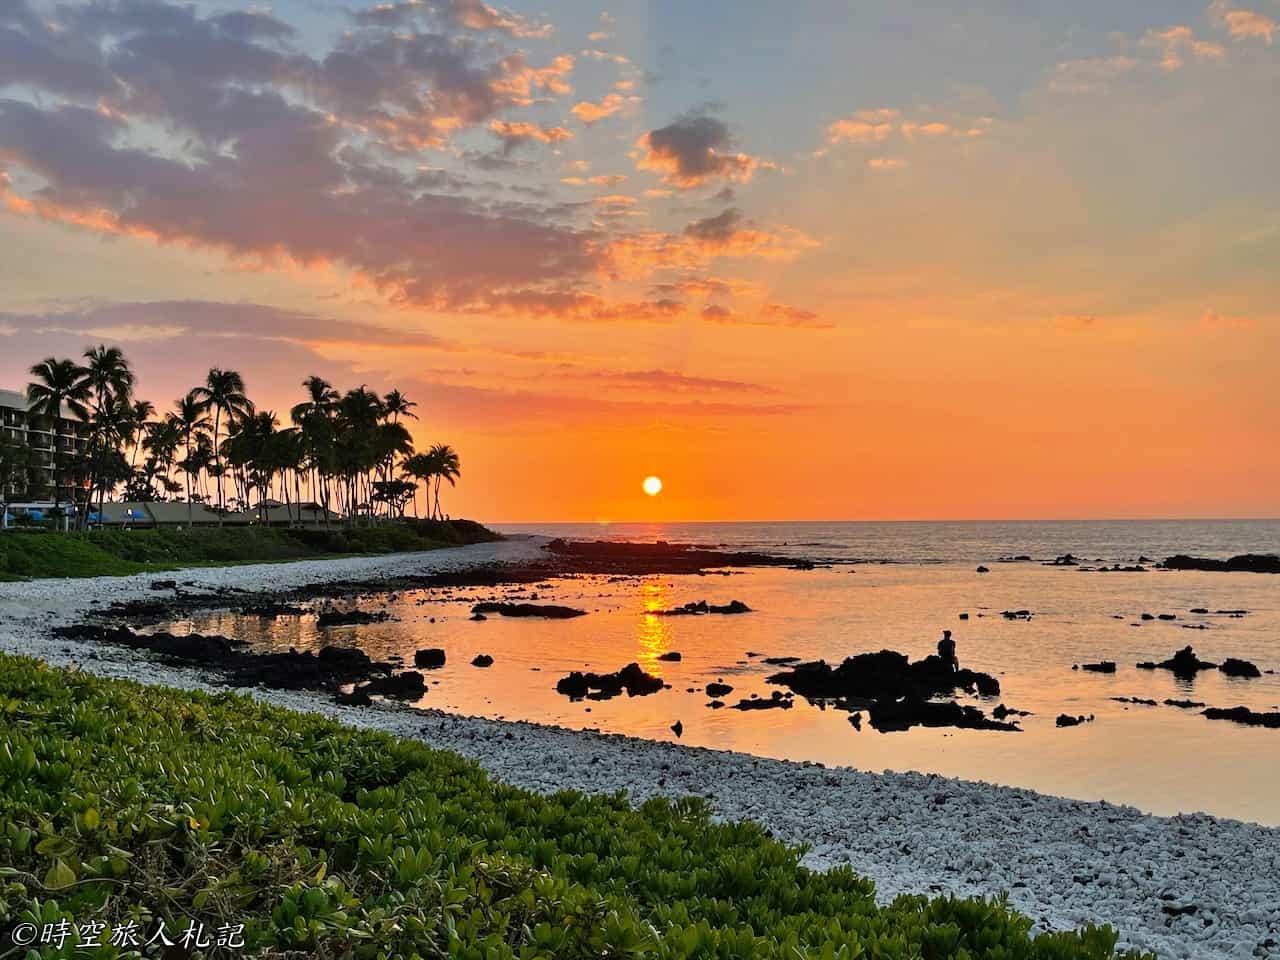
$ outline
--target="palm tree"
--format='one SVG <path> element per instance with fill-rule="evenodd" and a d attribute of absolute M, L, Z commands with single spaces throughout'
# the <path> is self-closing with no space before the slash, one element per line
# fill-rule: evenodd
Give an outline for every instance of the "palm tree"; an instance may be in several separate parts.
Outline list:
<path fill-rule="evenodd" d="M 208 372 L 205 384 L 197 387 L 192 391 L 204 404 L 206 408 L 214 410 L 213 433 L 214 467 L 217 485 L 219 520 L 220 526 L 225 506 L 222 467 L 219 446 L 221 418 L 225 412 L 230 422 L 250 415 L 254 408 L 245 393 L 245 386 L 242 376 L 236 371 L 211 368 Z"/>
<path fill-rule="evenodd" d="M 385 413 L 392 418 L 392 423 L 398 423 L 400 415 L 412 419 L 418 419 L 417 415 L 411 412 L 418 404 L 404 396 L 397 388 L 384 395 L 383 402 Z"/>
<path fill-rule="evenodd" d="M 437 519 L 442 519 L 443 515 L 440 508 L 440 488 L 442 480 L 447 480 L 451 487 L 456 485 L 456 481 L 460 476 L 460 458 L 456 451 L 450 446 L 443 444 L 437 444 L 432 446 L 428 452 L 428 457 L 432 460 L 433 474 L 435 482 L 434 507 L 434 514 Z"/>
<path fill-rule="evenodd" d="M 121 349 L 100 344 L 84 350 L 86 380 L 92 392 L 92 410 L 89 419 L 90 428 L 87 446 L 88 484 L 88 501 L 79 518 L 79 526 L 86 530 L 95 492 L 101 505 L 108 491 L 116 485 L 120 470 L 115 455 L 123 447 L 132 417 L 130 400 L 135 378 Z"/>
<path fill-rule="evenodd" d="M 130 470 L 136 472 L 138 455 L 144 445 L 144 441 L 153 425 L 151 419 L 156 413 L 155 407 L 150 401 L 142 400 L 134 400 L 130 406 L 127 440 L 131 447 Z"/>
<path fill-rule="evenodd" d="M 26 394 L 31 412 L 50 419 L 54 439 L 53 465 L 54 471 L 53 485 L 55 509 L 60 507 L 60 488 L 58 472 L 59 456 L 56 440 L 57 426 L 65 411 L 78 420 L 85 421 L 89 415 L 88 404 L 91 399 L 91 385 L 87 378 L 88 370 L 71 360 L 48 357 L 30 368 L 29 373 L 35 379 L 28 384 Z"/>
<path fill-rule="evenodd" d="M 305 457 L 305 466 L 310 476 L 309 483 L 312 499 L 318 500 L 325 513 L 326 524 L 328 523 L 330 496 L 329 479 L 335 475 L 333 449 L 335 437 L 334 417 L 340 394 L 323 378 L 313 375 L 301 383 L 308 393 L 308 400 L 293 407 L 290 413 L 292 422 L 299 428 L 300 440 Z"/>
<path fill-rule="evenodd" d="M 193 522 L 191 484 L 192 474 L 195 464 L 192 455 L 193 446 L 198 436 L 209 428 L 209 421 L 205 413 L 206 407 L 194 390 L 175 401 L 175 411 L 170 414 L 170 421 L 174 427 L 180 443 L 185 446 L 186 456 L 181 465 L 186 476 L 186 498 L 188 509 L 188 526 Z"/>
<path fill-rule="evenodd" d="M 86 377 L 92 389 L 99 408 L 104 407 L 116 399 L 125 398 L 131 394 L 135 378 L 123 353 L 118 347 L 108 347 L 101 345 L 85 350 L 83 355 L 86 360 Z"/>
<path fill-rule="evenodd" d="M 401 462 L 401 475 L 415 481 L 413 500 L 415 518 L 419 517 L 417 492 L 419 484 L 426 483 L 428 491 L 428 506 L 430 506 L 430 481 L 434 474 L 434 460 L 426 453 L 418 453 L 407 457 Z"/>

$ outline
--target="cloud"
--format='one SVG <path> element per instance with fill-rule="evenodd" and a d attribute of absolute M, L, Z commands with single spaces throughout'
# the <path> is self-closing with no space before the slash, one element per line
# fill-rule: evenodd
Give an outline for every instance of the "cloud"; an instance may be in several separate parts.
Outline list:
<path fill-rule="evenodd" d="M 502 141 L 504 151 L 509 152 L 522 144 L 534 141 L 549 144 L 558 144 L 574 138 L 573 132 L 563 127 L 545 127 L 529 121 L 513 121 L 494 119 L 490 125 L 490 130 Z"/>
<path fill-rule="evenodd" d="M 812 311 L 776 303 L 765 303 L 755 315 L 743 315 L 718 305 L 709 305 L 702 310 L 701 315 L 704 321 L 722 325 L 733 326 L 772 327 L 809 330 L 831 330 L 836 326 L 833 322 L 824 320 Z"/>
<path fill-rule="evenodd" d="M 597 104 L 589 101 L 580 101 L 571 108 L 571 112 L 585 124 L 589 126 L 617 113 L 623 108 L 627 100 L 618 93 L 607 93 Z"/>
<path fill-rule="evenodd" d="M 900 169 L 908 165 L 908 161 L 902 158 L 885 156 L 886 157 L 875 157 L 867 159 L 867 166 L 873 170 L 886 171 Z"/>
<path fill-rule="evenodd" d="M 1209 7 L 1211 16 L 1227 28 L 1233 38 L 1259 38 L 1269 45 L 1273 42 L 1273 37 L 1280 29 L 1280 24 L 1274 19 L 1264 14 L 1249 10 L 1231 8 L 1227 0 L 1216 0 Z"/>
<path fill-rule="evenodd" d="M 1082 94 L 1106 91 L 1113 80 L 1131 72 L 1138 66 L 1138 60 L 1132 56 L 1115 55 L 1104 57 L 1076 59 L 1060 63 L 1055 66 L 1049 80 L 1049 89 L 1057 93 L 1072 94 Z"/>
<path fill-rule="evenodd" d="M 456 343 L 430 334 L 328 317 L 313 313 L 255 304 L 181 300 L 99 304 L 82 309 L 30 314 L 0 314 L 0 323 L 31 334 L 57 334 L 119 342 L 160 341 L 191 337 L 287 342 L 305 346 L 338 345 L 386 346 L 454 352 L 465 349 Z"/>
<path fill-rule="evenodd" d="M 896 108 L 858 109 L 848 116 L 829 124 L 826 131 L 826 142 L 830 145 L 849 143 L 862 144 L 881 144 L 893 138 L 901 138 L 909 141 L 941 138 L 968 139 L 984 136 L 992 122 L 990 117 L 981 117 L 967 122 L 933 119 L 908 119 Z"/>
<path fill-rule="evenodd" d="M 731 152 L 732 139 L 728 126 L 717 118 L 705 114 L 689 113 L 662 128 L 649 131 L 637 141 L 636 164 L 638 168 L 659 173 L 666 183 L 686 190 L 715 179 L 724 179 L 742 182 L 748 181 L 758 169 L 775 169 L 774 164 L 741 152 Z"/>
<path fill-rule="evenodd" d="M 685 312 L 684 303 L 669 298 L 635 301 L 610 300 L 593 293 L 576 290 L 553 290 L 498 291 L 466 309 L 467 313 L 504 315 L 515 314 L 526 316 L 555 318 L 578 323 L 668 325 Z"/>
<path fill-rule="evenodd" d="M 658 233 L 631 233 L 613 239 L 604 249 L 604 267 L 622 276 L 645 275 L 654 270 L 669 268 L 696 269 L 717 258 L 792 260 L 805 250 L 817 246 L 817 242 L 799 230 L 781 226 L 764 229 L 745 219 L 739 209 L 729 208 L 719 214 L 691 222 L 678 234 Z"/>
<path fill-rule="evenodd" d="M 857 110 L 848 117 L 832 122 L 827 129 L 827 142 L 833 144 L 850 142 L 857 143 L 877 143 L 886 140 L 897 128 L 900 121 L 900 114 L 898 110 L 890 108 Z"/>
<path fill-rule="evenodd" d="M 779 394 L 775 388 L 759 384 L 735 380 L 694 376 L 658 369 L 643 371 L 609 372 L 593 372 L 577 374 L 580 378 L 602 380 L 681 393 L 687 392 L 712 391 L 764 394 Z"/>
<path fill-rule="evenodd" d="M 814 243 L 799 230 L 748 223 L 734 210 L 676 232 L 627 232 L 615 221 L 594 221 L 594 204 L 560 202 L 548 191 L 472 175 L 477 170 L 521 171 L 532 167 L 515 149 L 523 143 L 567 143 L 573 131 L 524 119 L 515 111 L 539 97 L 567 94 L 575 59 L 564 54 L 538 64 L 531 53 L 508 47 L 508 38 L 530 32 L 499 9 L 461 0 L 394 1 L 353 15 L 332 45 L 303 47 L 292 26 L 268 13 L 206 13 L 203 7 L 160 0 L 131 0 L 60 6 L 57 23 L 36 15 L 24 0 L 11 0 L 0 23 L 0 81 L 26 90 L 0 101 L 0 212 L 144 242 L 218 252 L 246 269 L 313 269 L 336 275 L 389 301 L 467 314 L 492 304 L 507 312 L 527 303 L 533 317 L 547 316 L 546 303 L 565 303 L 566 319 L 636 317 L 655 322 L 671 316 L 668 309 L 605 294 L 604 284 L 668 266 L 695 270 L 715 256 L 790 259 Z M 744 179 L 764 163 L 729 151 L 729 131 L 717 119 L 695 115 L 648 134 L 649 149 L 684 186 L 710 178 Z M 469 131 L 489 131 L 502 146 L 486 152 L 452 144 Z M 584 161 L 571 165 L 590 186 L 614 188 L 623 175 L 585 176 Z M 443 162 L 472 170 L 444 169 L 422 154 L 448 146 Z"/>
<path fill-rule="evenodd" d="M 400 0 L 400 2 L 383 2 L 353 15 L 361 23 L 402 28 L 421 22 L 441 22 L 475 31 L 496 31 L 522 38 L 545 38 L 551 36 L 552 28 L 549 24 L 534 24 L 521 15 L 491 7 L 477 0 Z"/>
<path fill-rule="evenodd" d="M 1177 70 L 1184 66 L 1188 58 L 1196 60 L 1221 60 L 1226 52 L 1221 45 L 1214 42 L 1197 39 L 1191 27 L 1184 25 L 1177 25 L 1161 30 L 1150 29 L 1139 41 L 1140 46 L 1156 50 L 1160 58 L 1160 67 L 1167 71 Z"/>

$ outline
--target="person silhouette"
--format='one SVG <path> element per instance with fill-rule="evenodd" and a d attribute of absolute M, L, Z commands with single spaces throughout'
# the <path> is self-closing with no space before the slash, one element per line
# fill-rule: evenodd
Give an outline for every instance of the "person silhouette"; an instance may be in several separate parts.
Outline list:
<path fill-rule="evenodd" d="M 957 672 L 959 668 L 955 642 L 952 638 L 951 630 L 944 630 L 942 639 L 938 642 L 937 649 L 939 657 L 951 672 Z"/>

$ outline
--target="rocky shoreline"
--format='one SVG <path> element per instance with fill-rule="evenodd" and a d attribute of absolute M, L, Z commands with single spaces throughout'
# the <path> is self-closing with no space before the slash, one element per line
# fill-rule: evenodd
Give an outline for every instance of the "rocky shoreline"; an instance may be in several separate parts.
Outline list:
<path fill-rule="evenodd" d="M 1160 818 L 1125 807 L 1063 799 L 1021 790 L 913 773 L 875 774 L 517 722 L 496 721 L 380 704 L 347 707 L 311 690 L 253 690 L 253 696 L 296 709 L 329 714 L 353 725 L 385 729 L 472 757 L 500 779 L 537 790 L 628 791 L 637 803 L 653 795 L 706 797 L 721 818 L 755 819 L 786 840 L 809 845 L 808 862 L 816 868 L 848 863 L 877 882 L 882 898 L 904 893 L 1008 894 L 1012 903 L 1046 929 L 1109 921 L 1128 943 L 1170 957 L 1280 957 L 1280 830 L 1203 815 Z M 149 577 L 0 585 L 0 649 L 117 677 L 181 687 L 213 686 L 197 667 L 158 663 L 148 652 L 55 639 L 49 630 L 83 621 L 86 615 L 111 604 L 156 600 Z M 494 565 L 535 567 L 545 554 L 531 539 L 413 555 L 185 571 L 175 575 L 176 586 L 205 602 L 269 591 L 332 597 L 327 585 L 343 580 L 350 595 L 386 589 L 387 578 L 453 577 L 463 581 Z"/>

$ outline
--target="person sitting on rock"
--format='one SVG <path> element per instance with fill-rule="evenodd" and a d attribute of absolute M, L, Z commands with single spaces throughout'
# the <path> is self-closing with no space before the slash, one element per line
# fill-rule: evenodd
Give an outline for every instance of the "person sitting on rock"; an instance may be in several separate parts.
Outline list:
<path fill-rule="evenodd" d="M 956 645 L 949 630 L 944 630 L 943 638 L 939 641 L 937 646 L 938 656 L 948 670 L 952 672 L 958 672 L 959 666 L 956 650 Z"/>

